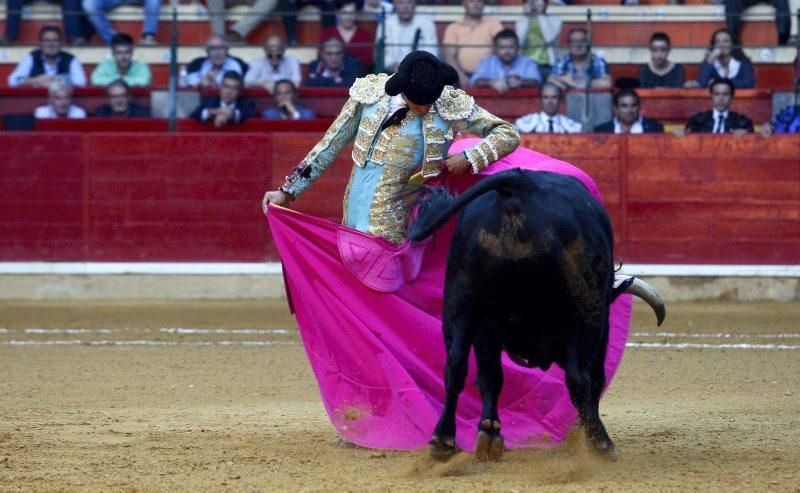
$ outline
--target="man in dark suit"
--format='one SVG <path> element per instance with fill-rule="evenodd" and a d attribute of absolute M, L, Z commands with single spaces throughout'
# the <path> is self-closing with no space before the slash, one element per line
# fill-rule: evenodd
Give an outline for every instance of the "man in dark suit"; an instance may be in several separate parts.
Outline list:
<path fill-rule="evenodd" d="M 215 127 L 220 128 L 229 124 L 240 123 L 254 116 L 256 112 L 255 102 L 247 98 L 240 98 L 243 82 L 241 75 L 233 71 L 228 71 L 223 76 L 218 96 L 204 96 L 199 107 L 193 112 L 192 117 L 202 122 L 213 122 Z"/>
<path fill-rule="evenodd" d="M 685 131 L 689 133 L 732 133 L 739 135 L 754 132 L 752 121 L 746 116 L 729 110 L 735 92 L 735 88 L 732 81 L 727 78 L 717 78 L 712 81 L 709 88 L 713 109 L 693 115 L 686 124 Z"/>
<path fill-rule="evenodd" d="M 108 103 L 96 109 L 95 114 L 96 117 L 126 118 L 150 118 L 150 110 L 146 107 L 133 103 L 131 99 L 131 88 L 123 79 L 117 79 L 109 84 L 106 88 L 106 92 L 108 99 Z"/>
<path fill-rule="evenodd" d="M 305 84 L 310 87 L 351 87 L 357 78 L 363 77 L 366 73 L 363 67 L 356 57 L 345 52 L 345 45 L 337 38 L 330 38 L 321 44 L 320 59 L 313 61 L 310 65 Z"/>
<path fill-rule="evenodd" d="M 640 114 L 640 99 L 638 94 L 632 89 L 622 89 L 613 95 L 613 108 L 614 118 L 610 121 L 595 127 L 594 131 L 600 133 L 630 134 L 653 133 L 663 133 L 664 129 L 661 123 L 653 119 L 643 118 Z"/>

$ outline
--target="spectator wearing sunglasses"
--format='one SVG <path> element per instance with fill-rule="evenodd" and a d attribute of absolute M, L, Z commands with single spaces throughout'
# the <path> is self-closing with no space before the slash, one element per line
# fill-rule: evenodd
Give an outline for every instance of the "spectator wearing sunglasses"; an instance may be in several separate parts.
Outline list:
<path fill-rule="evenodd" d="M 638 78 L 641 88 L 679 88 L 683 87 L 685 80 L 685 71 L 682 65 L 677 63 L 671 62 L 668 58 L 671 48 L 670 37 L 665 33 L 661 32 L 657 32 L 652 35 L 649 43 L 650 61 L 644 64 L 640 65 L 638 72 Z"/>
<path fill-rule="evenodd" d="M 242 76 L 247 72 L 248 65 L 240 59 L 229 55 L 227 42 L 223 36 L 215 34 L 208 38 L 206 45 L 206 52 L 208 56 L 195 58 L 187 67 L 186 85 L 190 87 L 219 88 L 222 83 L 223 74 L 232 71 Z"/>
<path fill-rule="evenodd" d="M 286 45 L 279 35 L 271 35 L 267 38 L 264 48 L 265 56 L 252 61 L 244 79 L 246 87 L 264 87 L 269 93 L 274 94 L 275 83 L 282 80 L 290 80 L 298 88 L 302 79 L 299 59 L 290 55 L 285 55 Z"/>

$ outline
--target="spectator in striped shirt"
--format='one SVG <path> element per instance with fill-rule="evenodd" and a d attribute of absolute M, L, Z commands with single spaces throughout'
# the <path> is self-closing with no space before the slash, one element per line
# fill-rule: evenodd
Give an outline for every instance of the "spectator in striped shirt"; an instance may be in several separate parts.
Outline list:
<path fill-rule="evenodd" d="M 591 88 L 606 89 L 611 87 L 612 82 L 606 61 L 598 55 L 590 54 L 588 48 L 589 44 L 588 33 L 585 28 L 576 28 L 570 30 L 568 34 L 568 41 L 569 53 L 557 59 L 548 81 L 564 89 L 573 88 L 586 88 L 588 83 Z"/>

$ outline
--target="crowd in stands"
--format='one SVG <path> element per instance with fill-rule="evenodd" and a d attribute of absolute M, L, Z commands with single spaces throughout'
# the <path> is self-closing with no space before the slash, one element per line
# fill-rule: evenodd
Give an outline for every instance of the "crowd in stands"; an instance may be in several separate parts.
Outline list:
<path fill-rule="evenodd" d="M 460 87 L 489 87 L 501 94 L 520 88 L 539 88 L 539 111 L 517 119 L 516 125 L 523 133 L 575 133 L 591 131 L 613 133 L 648 133 L 665 131 L 662 123 L 643 117 L 637 88 L 708 88 L 713 109 L 696 114 L 686 123 L 685 132 L 741 133 L 754 131 L 750 119 L 729 110 L 736 89 L 756 87 L 755 69 L 737 42 L 738 17 L 713 33 L 696 80 L 687 80 L 685 68 L 669 59 L 672 41 L 666 32 L 653 33 L 649 43 L 650 59 L 639 67 L 637 78 L 619 83 L 612 103 L 613 119 L 590 130 L 559 112 L 568 90 L 611 89 L 614 85 L 607 63 L 601 54 L 591 51 L 589 33 L 585 28 L 569 29 L 565 54 L 558 56 L 562 19 L 547 13 L 547 0 L 523 0 L 523 14 L 513 29 L 505 28 L 496 17 L 485 14 L 485 0 L 463 0 L 464 18 L 447 25 L 440 44 L 431 16 L 416 14 L 416 0 L 393 0 L 391 5 L 374 0 L 254 0 L 250 13 L 226 30 L 223 17 L 230 1 L 208 0 L 207 5 L 213 32 L 205 44 L 205 55 L 182 65 L 178 86 L 219 92 L 213 96 L 205 96 L 192 116 L 219 127 L 258 116 L 254 102 L 241 96 L 243 88 L 261 87 L 274 96 L 274 107 L 262 112 L 261 118 L 296 120 L 314 118 L 314 112 L 297 100 L 299 87 L 348 87 L 359 77 L 378 71 L 393 72 L 404 55 L 421 48 L 439 57 L 457 69 Z M 72 88 L 92 85 L 106 88 L 108 103 L 95 111 L 95 116 L 147 116 L 147 109 L 131 103 L 131 87 L 149 87 L 153 78 L 147 64 L 134 58 L 135 40 L 128 34 L 115 32 L 106 13 L 122 4 L 141 4 L 145 9 L 140 45 L 155 44 L 161 0 L 75 0 L 62 2 L 67 41 L 77 46 L 85 43 L 88 36 L 83 17 L 74 13 L 82 8 L 92 27 L 111 48 L 111 57 L 98 64 L 88 79 L 79 59 L 61 48 L 64 36 L 58 26 L 44 26 L 39 33 L 40 46 L 22 59 L 8 78 L 8 86 L 48 87 L 48 104 L 36 109 L 36 118 L 84 118 L 87 111 L 72 104 Z M 285 51 L 297 42 L 297 10 L 310 3 L 322 10 L 322 26 L 317 55 L 303 78 L 300 61 Z M 276 6 L 282 10 L 286 37 L 269 35 L 264 45 L 264 56 L 247 62 L 230 53 Z M 18 36 L 22 0 L 9 0 L 4 44 L 11 42 Z M 357 13 L 363 11 L 379 12 L 385 16 L 374 37 L 357 24 Z M 789 30 L 779 15 L 776 22 L 779 44 L 786 44 Z M 728 9 L 749 5 L 752 0 L 724 0 Z M 771 0 L 779 8 L 785 0 Z M 769 130 L 782 129 L 769 123 Z"/>

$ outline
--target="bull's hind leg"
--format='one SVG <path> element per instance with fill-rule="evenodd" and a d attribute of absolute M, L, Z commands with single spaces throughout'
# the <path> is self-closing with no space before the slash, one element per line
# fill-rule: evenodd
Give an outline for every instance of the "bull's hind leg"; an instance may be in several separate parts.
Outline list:
<path fill-rule="evenodd" d="M 578 411 L 580 424 L 585 429 L 590 447 L 595 454 L 611 460 L 617 460 L 618 453 L 600 418 L 599 409 L 599 400 L 602 383 L 598 384 L 592 380 L 599 367 L 601 372 L 604 365 L 603 353 L 591 344 L 576 344 L 568 350 L 565 372 L 566 376 L 566 381 L 572 401 Z"/>
<path fill-rule="evenodd" d="M 498 400 L 503 384 L 503 375 L 501 361 L 501 345 L 496 336 L 497 331 L 489 330 L 483 330 L 477 336 L 474 344 L 478 373 L 478 381 L 483 407 L 476 444 L 476 459 L 482 462 L 499 460 L 504 450 L 504 441 L 500 432 L 501 426 L 498 411 Z"/>
<path fill-rule="evenodd" d="M 466 318 L 456 318 L 448 322 L 449 317 L 445 316 L 445 344 L 447 351 L 447 363 L 445 367 L 445 385 L 446 395 L 444 408 L 441 416 L 436 426 L 434 434 L 429 443 L 430 453 L 434 459 L 446 461 L 456 453 L 455 439 L 456 425 L 456 414 L 458 398 L 464 387 L 468 369 L 469 348 L 472 342 L 472 331 Z"/>

